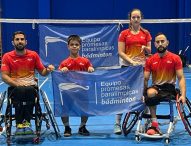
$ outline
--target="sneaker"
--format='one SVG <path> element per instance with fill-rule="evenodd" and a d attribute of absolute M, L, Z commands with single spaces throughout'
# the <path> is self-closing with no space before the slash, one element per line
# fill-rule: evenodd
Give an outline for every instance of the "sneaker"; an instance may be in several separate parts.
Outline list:
<path fill-rule="evenodd" d="M 85 136 L 89 136 L 90 134 L 88 130 L 87 130 L 85 125 L 81 127 L 80 126 L 78 133 L 79 134 Z"/>
<path fill-rule="evenodd" d="M 30 128 L 32 127 L 25 127 L 24 129 L 25 135 L 33 135 L 34 133 L 32 129 Z"/>
<path fill-rule="evenodd" d="M 162 132 L 160 130 L 157 122 L 152 122 L 152 123 L 151 127 L 149 127 L 146 133 L 149 135 L 162 135 Z"/>
<path fill-rule="evenodd" d="M 24 120 L 23 125 L 26 129 L 26 127 L 31 127 L 31 126 L 30 122 L 26 121 L 25 122 Z"/>
<path fill-rule="evenodd" d="M 26 120 L 23 124 L 24 128 L 24 131 L 25 135 L 30 135 L 34 134 L 33 130 L 31 128 L 31 124 L 27 121 Z"/>
<path fill-rule="evenodd" d="M 18 124 L 15 132 L 15 135 L 24 135 L 25 133 L 23 124 Z"/>
<path fill-rule="evenodd" d="M 118 135 L 121 135 L 122 134 L 121 125 L 117 124 L 115 124 L 114 127 L 114 133 Z"/>
<path fill-rule="evenodd" d="M 65 126 L 64 137 L 68 137 L 72 135 L 71 132 L 71 128 L 69 126 Z"/>

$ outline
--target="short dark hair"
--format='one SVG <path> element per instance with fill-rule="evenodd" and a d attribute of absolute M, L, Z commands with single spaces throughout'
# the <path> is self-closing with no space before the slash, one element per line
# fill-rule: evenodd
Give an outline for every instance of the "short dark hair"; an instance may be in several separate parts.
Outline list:
<path fill-rule="evenodd" d="M 141 19 L 145 18 L 144 17 L 143 14 L 140 9 L 136 8 L 132 9 L 128 14 L 128 19 L 131 19 L 132 12 L 137 11 L 139 11 L 141 15 Z"/>
<path fill-rule="evenodd" d="M 82 40 L 81 39 L 78 35 L 70 35 L 67 40 L 68 46 L 70 42 L 70 41 L 75 40 L 79 42 L 81 46 L 81 44 Z"/>
<path fill-rule="evenodd" d="M 12 37 L 12 41 L 13 41 L 16 35 L 19 34 L 23 34 L 25 39 L 26 39 L 26 34 L 24 32 L 20 31 L 17 31 L 13 33 Z"/>
<path fill-rule="evenodd" d="M 161 32 L 158 32 L 155 36 L 155 38 L 159 36 L 159 35 L 163 35 L 167 38 L 165 34 Z"/>

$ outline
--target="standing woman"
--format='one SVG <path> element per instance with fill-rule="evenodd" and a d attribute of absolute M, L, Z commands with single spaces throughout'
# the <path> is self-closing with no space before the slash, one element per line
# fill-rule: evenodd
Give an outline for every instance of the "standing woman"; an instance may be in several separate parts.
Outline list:
<path fill-rule="evenodd" d="M 130 23 L 128 29 L 122 31 L 119 36 L 118 41 L 118 51 L 120 58 L 120 64 L 121 66 L 125 66 L 134 65 L 132 66 L 141 65 L 145 65 L 146 58 L 145 53 L 150 54 L 151 52 L 151 40 L 152 38 L 148 30 L 147 30 L 142 27 L 141 27 L 140 23 L 143 17 L 142 12 L 138 9 L 133 9 L 129 14 Z M 122 133 L 121 128 L 121 120 L 122 114 L 117 114 L 114 128 L 114 133 L 119 135 Z"/>

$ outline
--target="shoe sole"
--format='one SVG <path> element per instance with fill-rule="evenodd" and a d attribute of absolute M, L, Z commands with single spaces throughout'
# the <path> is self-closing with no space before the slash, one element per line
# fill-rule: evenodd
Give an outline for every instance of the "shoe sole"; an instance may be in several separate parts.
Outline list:
<path fill-rule="evenodd" d="M 64 134 L 64 137 L 69 137 L 73 134 Z"/>
<path fill-rule="evenodd" d="M 15 135 L 17 136 L 24 135 L 26 134 L 24 133 L 16 133 Z"/>
<path fill-rule="evenodd" d="M 89 136 L 91 134 L 87 133 L 78 132 L 78 134 L 85 136 Z"/>
<path fill-rule="evenodd" d="M 121 135 L 123 133 L 121 132 L 115 132 L 116 135 Z"/>
<path fill-rule="evenodd" d="M 31 132 L 33 133 L 29 132 L 25 132 L 25 135 L 33 135 L 35 133 Z"/>

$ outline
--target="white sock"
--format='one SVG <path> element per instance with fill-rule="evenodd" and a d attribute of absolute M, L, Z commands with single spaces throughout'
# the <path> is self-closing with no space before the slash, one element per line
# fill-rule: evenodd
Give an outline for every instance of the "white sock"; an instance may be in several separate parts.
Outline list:
<path fill-rule="evenodd" d="M 121 124 L 121 122 L 122 114 L 118 114 L 116 115 L 116 119 L 115 123 L 119 125 Z"/>

